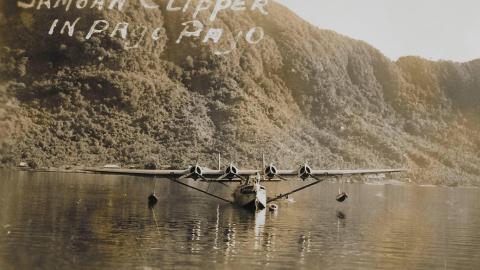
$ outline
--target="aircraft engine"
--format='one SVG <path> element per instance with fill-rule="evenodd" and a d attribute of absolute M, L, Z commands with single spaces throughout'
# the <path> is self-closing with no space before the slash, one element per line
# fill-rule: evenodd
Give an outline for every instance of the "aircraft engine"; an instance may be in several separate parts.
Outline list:
<path fill-rule="evenodd" d="M 307 180 L 310 176 L 311 178 L 312 169 L 306 164 L 302 166 L 301 166 L 299 170 L 299 177 L 303 180 Z"/>
<path fill-rule="evenodd" d="M 277 176 L 277 172 L 278 172 L 276 167 L 274 165 L 270 165 L 265 168 L 265 175 L 270 179 L 275 178 L 273 177 Z"/>
<path fill-rule="evenodd" d="M 189 171 L 193 179 L 197 179 L 201 177 L 203 175 L 203 171 L 201 167 L 197 165 L 193 166 L 192 165 L 189 169 Z"/>
<path fill-rule="evenodd" d="M 225 172 L 226 178 L 231 180 L 238 176 L 238 169 L 232 164 L 230 164 L 225 170 Z"/>

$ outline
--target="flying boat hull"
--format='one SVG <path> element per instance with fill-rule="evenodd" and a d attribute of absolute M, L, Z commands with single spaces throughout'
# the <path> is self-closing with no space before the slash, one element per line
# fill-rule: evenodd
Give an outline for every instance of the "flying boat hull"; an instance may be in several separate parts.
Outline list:
<path fill-rule="evenodd" d="M 258 184 L 252 185 L 244 185 L 239 187 L 234 193 L 235 203 L 239 206 L 243 207 L 250 210 L 256 211 L 265 209 L 267 205 L 267 198 L 266 189 L 262 186 Z"/>

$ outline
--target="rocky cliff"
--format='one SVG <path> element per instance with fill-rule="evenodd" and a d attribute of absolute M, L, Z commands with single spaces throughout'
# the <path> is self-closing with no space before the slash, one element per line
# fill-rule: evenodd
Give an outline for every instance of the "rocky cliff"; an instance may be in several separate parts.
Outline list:
<path fill-rule="evenodd" d="M 267 16 L 254 11 L 240 12 L 226 11 L 220 14 L 215 22 L 226 30 L 219 44 L 203 43 L 190 37 L 176 43 L 184 21 L 191 21 L 192 12 L 168 12 L 164 4 L 156 9 L 143 9 L 134 1 L 127 12 L 87 9 L 72 9 L 68 12 L 56 9 L 19 9 L 14 1 L 3 1 L 0 5 L 0 122 L 1 162 L 7 166 L 26 160 L 41 166 L 58 166 L 68 164 L 102 164 L 106 163 L 141 164 L 152 160 L 181 167 L 197 160 L 208 166 L 214 166 L 216 152 L 242 166 L 258 166 L 263 151 L 268 159 L 282 166 L 296 166 L 305 161 L 322 168 L 389 167 L 405 166 L 411 169 L 410 179 L 420 182 L 450 184 L 480 184 L 480 60 L 465 63 L 433 62 L 416 57 L 405 57 L 393 62 L 370 45 L 309 24 L 281 5 L 269 3 Z M 110 22 L 124 21 L 134 25 L 153 25 L 158 28 L 156 40 L 145 38 L 139 48 L 125 50 L 125 42 L 118 37 L 110 38 L 107 30 L 86 40 L 86 35 L 93 21 L 99 17 Z M 267 36 L 255 46 L 241 41 L 230 54 L 219 56 L 214 53 L 216 47 L 229 45 L 227 40 L 234 39 L 239 31 L 249 29 L 254 26 L 261 26 Z M 46 34 L 54 18 L 66 19 L 82 16 L 73 35 Z M 129 44 L 134 44 L 142 36 L 131 31 Z M 199 18 L 208 21 L 208 14 L 199 14 Z"/>

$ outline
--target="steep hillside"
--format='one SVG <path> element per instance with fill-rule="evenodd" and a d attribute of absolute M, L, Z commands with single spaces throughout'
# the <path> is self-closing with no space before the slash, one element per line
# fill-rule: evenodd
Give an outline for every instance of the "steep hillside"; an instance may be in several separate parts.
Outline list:
<path fill-rule="evenodd" d="M 198 159 L 205 165 L 213 166 L 217 151 L 242 166 L 258 166 L 262 151 L 278 165 L 291 166 L 308 160 L 312 165 L 330 168 L 405 166 L 410 168 L 412 181 L 449 184 L 480 184 L 480 60 L 467 63 L 433 62 L 415 57 L 404 57 L 394 63 L 368 44 L 310 25 L 284 7 L 273 3 L 268 6 L 268 16 L 254 12 L 222 12 L 214 24 L 227 29 L 223 37 L 235 37 L 238 31 L 261 25 L 267 36 L 255 46 L 239 41 L 238 48 L 228 55 L 218 56 L 214 54 L 215 47 L 228 45 L 224 38 L 218 45 L 207 44 L 188 38 L 177 44 L 182 22 L 191 20 L 192 11 L 181 13 L 166 12 L 164 5 L 159 9 L 145 10 L 132 1 L 128 12 L 83 10 L 73 9 L 67 13 L 56 10 L 22 10 L 12 1 L 3 1 L 0 5 L 0 105 L 1 164 L 12 166 L 25 159 L 42 166 L 59 166 L 67 164 L 91 165 L 108 163 L 141 164 L 153 160 L 182 167 Z M 126 21 L 136 25 L 154 25 L 161 29 L 158 40 L 146 39 L 138 49 L 124 50 L 120 38 L 109 38 L 107 32 L 86 40 L 85 35 L 93 20 L 103 17 L 109 21 Z M 56 18 L 71 19 L 82 15 L 74 35 L 46 35 L 50 22 Z M 132 45 L 138 37 L 133 34 L 129 41 Z M 201 13 L 200 18 L 205 22 L 208 15 Z"/>

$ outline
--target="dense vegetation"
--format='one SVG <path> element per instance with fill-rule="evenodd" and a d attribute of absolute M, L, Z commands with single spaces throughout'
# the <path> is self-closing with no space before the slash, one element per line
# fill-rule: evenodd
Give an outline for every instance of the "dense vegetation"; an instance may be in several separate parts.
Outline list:
<path fill-rule="evenodd" d="M 393 62 L 369 45 L 310 25 L 280 5 L 272 4 L 269 8 L 270 16 L 243 13 L 237 14 L 223 13 L 218 22 L 228 29 L 247 29 L 254 25 L 264 26 L 268 37 L 254 47 L 240 43 L 238 49 L 226 56 L 214 56 L 211 45 L 186 40 L 179 45 L 175 44 L 180 24 L 189 18 L 161 11 L 131 10 L 125 14 L 75 11 L 88 18 L 102 17 L 156 25 L 164 28 L 163 37 L 156 42 L 147 39 L 141 48 L 127 51 L 122 49 L 121 40 L 97 36 L 89 40 L 84 40 L 84 33 L 76 33 L 73 38 L 62 36 L 47 37 L 39 25 L 47 25 L 56 15 L 54 11 L 35 12 L 19 11 L 13 1 L 3 1 L 0 5 L 0 156 L 2 165 L 11 166 L 25 160 L 36 166 L 95 165 L 108 163 L 137 164 L 154 161 L 181 167 L 197 160 L 208 166 L 214 166 L 217 151 L 242 166 L 258 166 L 262 151 L 278 165 L 291 166 L 306 161 L 323 168 L 390 167 L 404 166 L 411 169 L 411 180 L 427 183 L 458 184 L 480 184 L 480 60 L 465 63 L 433 62 L 416 57 L 405 57 Z"/>

